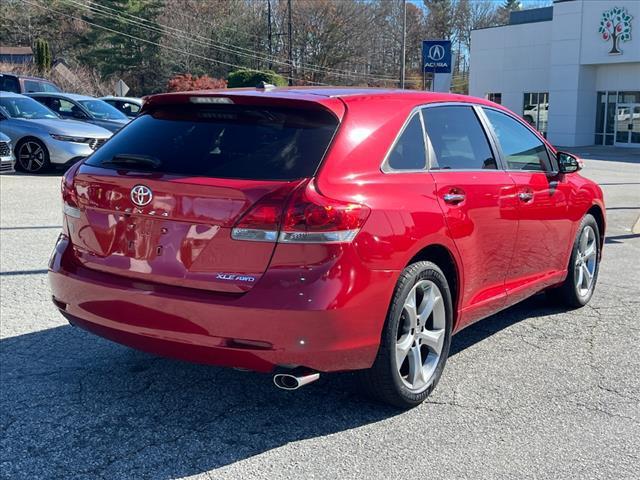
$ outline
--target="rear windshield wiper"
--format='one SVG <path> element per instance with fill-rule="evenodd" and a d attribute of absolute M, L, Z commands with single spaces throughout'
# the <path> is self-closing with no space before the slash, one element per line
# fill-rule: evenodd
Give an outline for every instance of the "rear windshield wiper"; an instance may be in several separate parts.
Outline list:
<path fill-rule="evenodd" d="M 100 163 L 103 165 L 110 165 L 130 167 L 149 167 L 155 169 L 161 166 L 161 161 L 157 158 L 149 155 L 129 154 L 118 154 L 113 156 L 110 160 L 106 160 Z"/>

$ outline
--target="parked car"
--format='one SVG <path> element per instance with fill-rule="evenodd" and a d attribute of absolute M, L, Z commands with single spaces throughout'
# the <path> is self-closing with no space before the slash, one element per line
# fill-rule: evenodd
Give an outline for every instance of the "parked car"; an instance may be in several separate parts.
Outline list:
<path fill-rule="evenodd" d="M 28 95 L 32 98 L 36 100 L 55 112 L 63 118 L 68 118 L 88 122 L 107 129 L 114 133 L 128 123 L 129 119 L 122 113 L 110 105 L 103 101 L 93 97 L 82 95 L 66 93 L 38 93 Z"/>
<path fill-rule="evenodd" d="M 50 166 L 68 166 L 90 155 L 111 136 L 111 132 L 100 127 L 79 121 L 61 119 L 58 115 L 31 98 L 18 94 L 3 92 L 0 96 L 0 130 L 12 140 L 17 161 L 15 166 L 18 170 L 34 173 L 40 173 L 48 170 Z"/>
<path fill-rule="evenodd" d="M 139 113 L 142 106 L 143 101 L 141 98 L 131 97 L 124 97 L 106 96 L 99 99 L 104 101 L 112 106 L 117 109 L 128 117 L 132 118 L 136 117 Z"/>
<path fill-rule="evenodd" d="M 16 93 L 47 92 L 61 92 L 60 88 L 52 82 L 43 78 L 5 73 L 0 73 L 0 91 L 4 91 Z"/>
<path fill-rule="evenodd" d="M 9 173 L 14 172 L 15 162 L 15 157 L 13 153 L 12 148 L 11 139 L 4 134 L 0 130 L 0 173 Z"/>
<path fill-rule="evenodd" d="M 539 131 L 544 132 L 546 131 L 546 127 L 548 123 L 548 103 L 541 103 L 539 104 L 529 105 L 525 105 L 523 113 L 523 119 L 531 126 L 538 129 Z"/>
<path fill-rule="evenodd" d="M 485 317 L 544 290 L 574 309 L 590 301 L 596 284 L 605 227 L 603 195 L 598 185 L 577 173 L 582 163 L 571 154 L 556 151 L 543 137 L 512 112 L 486 100 L 449 94 L 367 89 L 276 89 L 268 91 L 176 93 L 148 97 L 139 117 L 83 163 L 69 170 L 63 179 L 64 225 L 51 259 L 49 274 L 54 304 L 71 323 L 108 339 L 153 353 L 199 362 L 275 373 L 275 384 L 290 390 L 317 379 L 321 372 L 358 370 L 367 391 L 383 401 L 405 408 L 420 404 L 436 386 L 448 356 L 452 334 Z"/>

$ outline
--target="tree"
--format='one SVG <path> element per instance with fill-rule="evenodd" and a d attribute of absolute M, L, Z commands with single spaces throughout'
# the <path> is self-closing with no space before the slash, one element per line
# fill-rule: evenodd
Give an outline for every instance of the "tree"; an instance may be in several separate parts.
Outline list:
<path fill-rule="evenodd" d="M 48 73 L 51 67 L 52 62 L 52 58 L 50 49 L 49 44 L 46 40 L 42 39 L 37 39 L 34 44 L 33 51 L 34 49 L 34 57 L 35 61 L 38 71 L 41 75 Z"/>
<path fill-rule="evenodd" d="M 81 51 L 80 58 L 85 64 L 97 68 L 103 77 L 116 76 L 123 79 L 130 86 L 133 94 L 142 95 L 162 90 L 166 84 L 166 77 L 162 76 L 161 50 L 160 46 L 163 33 L 156 20 L 163 11 L 163 2 L 155 0 L 102 0 L 98 7 L 94 7 L 83 15 L 83 19 L 97 25 L 92 27 L 79 39 L 78 47 Z"/>
<path fill-rule="evenodd" d="M 498 17 L 501 23 L 505 24 L 509 24 L 510 14 L 513 11 L 518 11 L 522 9 L 522 6 L 520 0 L 505 0 L 504 4 L 498 9 Z"/>
<path fill-rule="evenodd" d="M 609 10 L 605 11 L 602 15 L 600 23 L 599 31 L 604 41 L 612 40 L 612 46 L 609 55 L 617 55 L 622 53 L 618 46 L 620 41 L 625 42 L 631 40 L 631 22 L 632 16 L 628 14 L 625 8 L 614 7 Z"/>
<path fill-rule="evenodd" d="M 248 87 L 257 87 L 263 82 L 267 84 L 271 84 L 277 86 L 287 86 L 288 82 L 287 79 L 272 71 L 237 70 L 229 74 L 227 80 L 227 85 L 229 88 Z"/>
<path fill-rule="evenodd" d="M 454 29 L 455 7 L 451 0 L 423 0 L 425 5 L 428 10 L 428 15 L 426 24 L 428 33 L 433 39 L 451 39 Z"/>

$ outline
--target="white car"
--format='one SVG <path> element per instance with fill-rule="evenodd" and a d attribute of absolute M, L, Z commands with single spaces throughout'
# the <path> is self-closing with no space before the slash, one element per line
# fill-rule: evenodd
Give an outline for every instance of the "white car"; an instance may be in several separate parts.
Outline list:
<path fill-rule="evenodd" d="M 136 117 L 139 113 L 143 103 L 143 101 L 141 98 L 131 97 L 125 97 L 107 96 L 99 99 L 108 103 L 115 108 L 126 115 L 127 117 L 132 118 Z"/>

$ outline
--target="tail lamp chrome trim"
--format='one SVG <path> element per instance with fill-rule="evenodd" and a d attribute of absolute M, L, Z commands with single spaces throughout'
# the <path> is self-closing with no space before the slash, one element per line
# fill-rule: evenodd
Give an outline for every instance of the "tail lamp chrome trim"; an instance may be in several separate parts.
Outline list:
<path fill-rule="evenodd" d="M 277 242 L 282 243 L 314 243 L 318 244 L 337 243 L 348 243 L 353 241 L 361 229 L 342 230 L 338 231 L 298 232 L 280 232 L 269 230 L 233 228 L 231 232 L 232 239 L 244 241 L 267 242 L 273 243 Z"/>
<path fill-rule="evenodd" d="M 81 216 L 81 210 L 76 207 L 74 207 L 70 205 L 65 202 L 64 204 L 63 202 L 63 213 L 73 218 L 79 219 Z"/>

